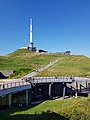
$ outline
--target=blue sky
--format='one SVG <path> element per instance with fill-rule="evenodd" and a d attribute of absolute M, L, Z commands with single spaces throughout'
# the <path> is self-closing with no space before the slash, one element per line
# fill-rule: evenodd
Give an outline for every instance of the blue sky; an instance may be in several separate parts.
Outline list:
<path fill-rule="evenodd" d="M 60 52 L 68 50 L 72 51 L 72 54 L 82 54 L 87 56 L 90 57 L 90 0 L 0 0 L 0 55 L 4 55 L 24 46 L 28 46 L 29 44 L 29 20 L 31 16 L 33 19 L 33 41 L 37 48 L 38 49 L 42 49 L 46 50 L 50 52 Z"/>

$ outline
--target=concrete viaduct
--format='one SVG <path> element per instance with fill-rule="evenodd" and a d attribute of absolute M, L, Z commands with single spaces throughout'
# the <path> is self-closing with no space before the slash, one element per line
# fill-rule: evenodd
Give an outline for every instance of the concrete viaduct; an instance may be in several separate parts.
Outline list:
<path fill-rule="evenodd" d="M 82 93 L 86 91 L 89 92 L 90 90 L 90 79 L 88 78 L 71 77 L 63 76 L 44 77 L 33 77 L 36 75 L 40 72 L 58 62 L 58 61 L 62 59 L 60 58 L 57 59 L 51 62 L 47 65 L 37 70 L 36 70 L 29 74 L 19 79 L 3 80 L 0 84 L 0 109 L 5 108 L 9 108 L 13 107 L 22 106 L 26 105 L 27 106 L 36 102 L 37 101 L 42 101 L 46 99 L 51 99 L 61 97 L 64 99 L 66 95 L 67 96 L 78 95 L 78 93 Z"/>
<path fill-rule="evenodd" d="M 70 77 L 60 76 L 55 77 L 55 76 L 53 77 L 32 77 L 25 79 L 22 80 L 18 82 L 17 81 L 13 82 L 2 83 L 0 87 L 0 108 L 7 107 L 5 108 L 9 107 L 9 108 L 13 107 L 26 105 L 27 106 L 31 104 L 32 104 L 37 101 L 41 101 L 47 99 L 52 99 L 56 97 L 62 97 L 64 100 L 65 96 L 69 96 L 74 95 L 78 93 L 83 93 L 81 92 L 89 91 L 90 87 L 90 80 L 87 78 Z"/>

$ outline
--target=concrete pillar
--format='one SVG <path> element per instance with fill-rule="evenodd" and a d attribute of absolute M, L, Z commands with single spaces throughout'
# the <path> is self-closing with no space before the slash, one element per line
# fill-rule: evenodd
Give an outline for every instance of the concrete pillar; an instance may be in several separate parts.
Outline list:
<path fill-rule="evenodd" d="M 51 87 L 53 83 L 49 84 L 49 97 L 51 97 Z"/>
<path fill-rule="evenodd" d="M 30 88 L 28 91 L 28 103 L 30 103 L 31 105 L 32 99 L 32 90 Z"/>
<path fill-rule="evenodd" d="M 80 83 L 80 92 L 82 92 L 82 87 Z"/>
<path fill-rule="evenodd" d="M 66 86 L 64 86 L 63 91 L 63 99 L 65 99 L 65 96 Z"/>
<path fill-rule="evenodd" d="M 87 79 L 86 82 L 86 91 L 88 88 Z"/>
<path fill-rule="evenodd" d="M 76 81 L 76 89 L 78 92 L 78 81 Z"/>
<path fill-rule="evenodd" d="M 9 94 L 9 108 L 11 108 L 12 100 L 11 101 L 12 97 L 12 94 Z"/>
<path fill-rule="evenodd" d="M 75 97 L 77 100 L 77 89 L 76 91 Z"/>
<path fill-rule="evenodd" d="M 28 92 L 28 88 L 26 91 L 26 106 L 28 106 L 28 98 L 29 100 Z"/>
<path fill-rule="evenodd" d="M 70 94 L 72 97 L 73 91 L 72 86 L 71 87 Z"/>

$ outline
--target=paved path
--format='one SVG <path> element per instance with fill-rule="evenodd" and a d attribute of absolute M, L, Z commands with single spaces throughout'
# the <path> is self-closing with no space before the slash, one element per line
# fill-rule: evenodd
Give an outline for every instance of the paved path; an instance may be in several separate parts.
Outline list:
<path fill-rule="evenodd" d="M 21 78 L 17 79 L 6 79 L 0 80 L 0 85 L 5 84 L 10 84 L 8 83 L 13 84 L 11 83 L 15 84 L 13 83 L 17 82 L 18 87 L 19 85 L 18 84 L 21 83 L 22 84 L 22 80 L 25 78 L 33 77 L 34 76 L 38 74 L 45 69 L 48 68 L 56 63 L 63 58 L 59 58 L 51 62 L 47 65 L 33 72 L 32 72 L 29 74 Z M 23 84 L 27 84 L 25 83 L 23 83 Z M 23 82 L 24 82 L 24 81 L 23 80 Z"/>
<path fill-rule="evenodd" d="M 47 65 L 37 70 L 36 70 L 33 72 L 21 78 L 22 79 L 32 77 L 38 74 L 44 70 L 50 67 L 62 59 L 63 58 L 59 58 L 51 62 Z"/>

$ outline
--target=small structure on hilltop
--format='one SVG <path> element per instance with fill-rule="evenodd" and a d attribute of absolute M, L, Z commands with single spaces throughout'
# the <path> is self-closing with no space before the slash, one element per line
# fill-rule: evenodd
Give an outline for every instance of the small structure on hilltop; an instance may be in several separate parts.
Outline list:
<path fill-rule="evenodd" d="M 71 51 L 65 51 L 66 56 L 67 55 L 70 55 Z"/>
<path fill-rule="evenodd" d="M 39 55 L 48 53 L 47 52 L 47 51 L 40 49 L 35 52 Z"/>
<path fill-rule="evenodd" d="M 71 51 L 66 51 L 64 52 L 60 52 L 60 54 L 65 55 L 70 55 L 71 53 Z"/>
<path fill-rule="evenodd" d="M 60 55 L 70 55 L 71 53 L 71 51 L 66 51 L 64 52 L 59 52 L 53 53 L 49 53 L 47 54 L 59 56 Z"/>
<path fill-rule="evenodd" d="M 40 49 L 38 50 L 37 51 L 37 52 L 42 53 L 48 52 L 47 51 Z"/>

